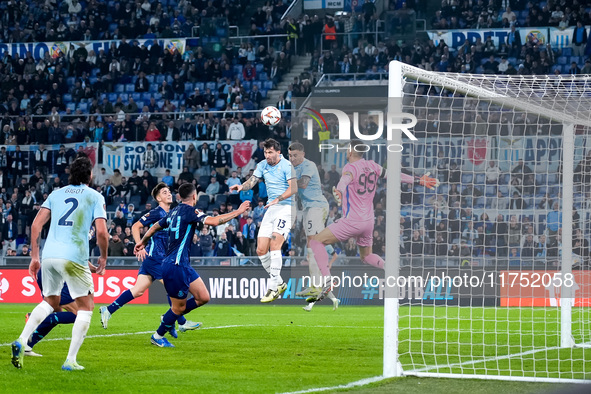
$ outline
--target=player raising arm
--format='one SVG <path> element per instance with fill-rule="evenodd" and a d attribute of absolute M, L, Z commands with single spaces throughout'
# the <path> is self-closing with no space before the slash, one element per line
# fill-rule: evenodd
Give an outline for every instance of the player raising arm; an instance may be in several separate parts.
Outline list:
<path fill-rule="evenodd" d="M 179 194 L 182 202 L 171 211 L 169 215 L 153 225 L 135 247 L 136 255 L 142 253 L 152 236 L 164 228 L 168 228 L 168 244 L 167 251 L 162 263 L 162 277 L 166 291 L 172 302 L 172 306 L 164 315 L 160 326 L 151 338 L 151 343 L 160 347 L 174 347 L 163 335 L 172 330 L 178 318 L 207 303 L 210 298 L 209 293 L 203 281 L 190 264 L 190 253 L 191 241 L 198 225 L 218 226 L 227 222 L 247 211 L 250 205 L 248 201 L 242 203 L 238 209 L 230 213 L 213 217 L 208 216 L 194 207 L 197 201 L 197 193 L 194 185 L 189 183 L 179 186 Z M 187 301 L 187 297 L 189 293 L 195 297 Z"/>
<path fill-rule="evenodd" d="M 88 234 L 93 221 L 97 231 L 97 241 L 100 251 L 100 256 L 98 260 L 97 274 L 104 274 L 106 264 L 108 245 L 108 235 L 106 223 L 105 200 L 100 194 L 88 186 L 92 178 L 92 164 L 87 157 L 79 157 L 71 164 L 70 185 L 51 193 L 36 216 L 31 229 L 31 262 L 29 268 L 30 275 L 35 278 L 39 269 L 42 269 L 43 301 L 33 310 L 20 336 L 12 345 L 12 362 L 15 367 L 22 368 L 25 345 L 29 337 L 41 322 L 50 314 L 59 310 L 60 296 L 64 282 L 67 283 L 71 296 L 75 299 L 78 311 L 72 330 L 72 338 L 67 358 L 62 367 L 63 370 L 80 370 L 84 368 L 78 364 L 76 358 L 89 326 L 94 306 L 94 290 L 92 278 L 88 263 L 89 251 Z M 43 252 L 43 260 L 41 265 L 39 259 L 39 239 L 42 228 L 51 219 L 51 224 Z"/>
<path fill-rule="evenodd" d="M 260 179 L 264 179 L 267 188 L 269 201 L 265 208 L 268 208 L 264 214 L 258 234 L 256 251 L 263 266 L 270 276 L 271 280 L 266 294 L 261 299 L 262 304 L 276 300 L 287 288 L 281 277 L 282 259 L 281 248 L 292 226 L 292 197 L 298 190 L 295 174 L 291 163 L 281 155 L 281 146 L 275 139 L 268 139 L 263 143 L 265 160 L 258 163 L 253 175 L 243 185 L 234 185 L 229 189 L 239 191 L 252 189 Z"/>
<path fill-rule="evenodd" d="M 142 296 L 147 289 L 152 285 L 153 281 L 158 280 L 162 281 L 162 270 L 161 265 L 166 253 L 168 238 L 167 232 L 161 231 L 151 238 L 149 243 L 146 248 L 140 251 L 137 255 L 138 261 L 142 262 L 135 285 L 130 289 L 122 293 L 111 305 L 100 307 L 101 322 L 104 329 L 107 329 L 108 322 L 113 314 L 120 308 L 134 299 Z M 153 209 L 140 218 L 132 227 L 132 234 L 136 244 L 140 242 L 141 238 L 140 232 L 141 228 L 151 226 L 167 216 L 173 200 L 172 194 L 168 186 L 165 183 L 161 182 L 153 188 L 151 195 L 157 201 L 159 206 Z M 180 332 L 199 328 L 199 324 L 187 320 L 182 316 L 178 319 Z M 176 331 L 172 330 L 171 334 L 176 337 Z"/>
<path fill-rule="evenodd" d="M 324 287 L 321 292 L 308 298 L 307 302 L 314 302 L 322 299 L 331 291 L 330 274 L 328 263 L 328 255 L 324 245 L 331 245 L 339 241 L 344 242 L 351 238 L 355 238 L 359 247 L 359 254 L 362 262 L 378 268 L 384 269 L 384 260 L 372 251 L 374 223 L 375 219 L 373 201 L 377 188 L 379 178 L 385 178 L 386 170 L 372 160 L 365 160 L 363 152 L 358 152 L 355 148 L 363 142 L 357 140 L 353 140 L 347 153 L 347 164 L 343 167 L 341 179 L 333 192 L 337 201 L 342 207 L 343 217 L 323 230 L 312 238 L 309 243 L 324 279 Z M 430 177 L 426 174 L 419 178 L 401 173 L 401 182 L 406 183 L 419 184 L 429 188 L 438 187 L 438 180 Z"/>

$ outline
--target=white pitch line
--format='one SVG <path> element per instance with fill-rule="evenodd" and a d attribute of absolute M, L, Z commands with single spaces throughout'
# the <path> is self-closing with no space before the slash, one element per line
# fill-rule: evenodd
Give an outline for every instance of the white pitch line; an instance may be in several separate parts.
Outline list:
<path fill-rule="evenodd" d="M 289 392 L 281 393 L 284 394 L 301 394 L 333 390 L 344 389 L 349 389 L 355 387 L 362 386 L 384 380 L 386 378 L 382 376 L 377 376 L 375 377 L 362 379 L 358 381 L 353 382 L 346 384 L 335 386 L 315 388 L 308 389 L 304 390 Z"/>
<path fill-rule="evenodd" d="M 94 335 L 89 335 L 85 337 L 86 339 L 91 338 L 103 338 L 123 336 L 132 335 L 142 335 L 154 333 L 154 329 L 150 331 L 148 331 L 125 333 L 104 334 Z M 198 330 L 224 329 L 228 328 L 249 327 L 255 327 L 261 325 L 228 325 L 224 326 L 204 327 Z M 53 338 L 43 339 L 43 342 L 51 341 L 55 341 L 70 340 L 72 337 L 61 337 L 57 338 Z M 0 347 L 10 346 L 13 343 L 4 343 L 0 345 Z"/>

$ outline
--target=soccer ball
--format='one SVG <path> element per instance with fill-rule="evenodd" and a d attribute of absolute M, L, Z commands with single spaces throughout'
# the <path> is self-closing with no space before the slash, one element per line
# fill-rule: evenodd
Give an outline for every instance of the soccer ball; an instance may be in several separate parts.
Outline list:
<path fill-rule="evenodd" d="M 268 106 L 262 110 L 261 113 L 261 119 L 262 123 L 268 126 L 273 126 L 279 123 L 281 119 L 281 113 L 276 107 L 272 106 Z"/>

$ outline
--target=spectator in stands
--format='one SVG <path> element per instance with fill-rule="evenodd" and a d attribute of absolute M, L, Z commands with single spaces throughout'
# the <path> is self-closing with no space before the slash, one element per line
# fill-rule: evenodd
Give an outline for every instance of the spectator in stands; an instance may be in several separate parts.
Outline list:
<path fill-rule="evenodd" d="M 148 143 L 146 147 L 146 149 L 142 156 L 143 160 L 143 167 L 149 169 L 154 168 L 154 167 L 156 163 L 156 153 L 153 149 L 153 145 L 149 143 Z"/>
<path fill-rule="evenodd" d="M 219 193 L 220 189 L 220 185 L 218 182 L 216 177 L 211 177 L 210 182 L 210 183 L 207 187 L 205 192 L 208 196 L 209 195 L 211 201 L 215 200 L 215 195 Z"/>
<path fill-rule="evenodd" d="M 546 225 L 548 230 L 549 240 L 551 241 L 557 236 L 559 232 L 562 227 L 562 213 L 559 209 L 559 202 L 554 202 L 552 209 L 552 211 L 548 212 L 547 216 Z"/>
<path fill-rule="evenodd" d="M 113 174 L 110 178 L 111 184 L 115 187 L 117 187 L 121 185 L 123 177 L 119 169 L 115 169 L 113 170 Z"/>
<path fill-rule="evenodd" d="M 101 186 L 100 191 L 105 200 L 106 205 L 111 205 L 113 200 L 113 197 L 116 193 L 116 188 L 111 184 L 111 180 L 110 179 L 106 179 L 103 185 Z"/>
<path fill-rule="evenodd" d="M 243 123 L 239 121 L 238 117 L 234 117 L 232 123 L 228 126 L 227 137 L 228 139 L 233 140 L 243 140 L 245 136 L 245 128 Z"/>
<path fill-rule="evenodd" d="M 225 231 L 221 233 L 220 237 L 215 246 L 215 256 L 226 257 L 232 256 L 233 254 L 230 244 L 227 237 L 227 233 Z"/>
<path fill-rule="evenodd" d="M 163 182 L 168 186 L 171 187 L 173 186 L 175 182 L 175 179 L 171 174 L 170 168 L 165 171 L 165 176 L 163 176 L 162 181 Z"/>
<path fill-rule="evenodd" d="M 195 171 L 198 167 L 198 161 L 199 153 L 195 148 L 194 144 L 191 143 L 183 155 L 184 163 L 185 167 L 187 167 L 189 172 L 194 173 Z"/>
<path fill-rule="evenodd" d="M 16 238 L 19 236 L 17 224 L 13 219 L 13 214 L 7 214 L 4 223 L 2 227 L 2 232 L 3 242 L 4 246 L 12 249 L 16 249 Z M 8 201 L 7 206 L 11 205 Z"/>
<path fill-rule="evenodd" d="M 217 173 L 223 176 L 225 176 L 231 164 L 228 152 L 225 151 L 222 144 L 219 142 L 217 142 L 215 151 L 212 154 L 212 164 Z"/>
<path fill-rule="evenodd" d="M 242 182 L 238 177 L 237 171 L 232 171 L 231 177 L 226 180 L 226 182 L 225 182 L 229 189 L 233 186 L 242 184 Z M 234 191 L 233 189 L 230 193 L 228 200 L 229 203 L 238 205 L 240 204 L 240 200 L 238 192 Z"/>
<path fill-rule="evenodd" d="M 213 237 L 208 226 L 204 225 L 199 236 L 199 241 L 203 255 L 204 257 L 208 257 L 213 256 L 214 251 L 213 250 L 213 244 L 214 246 Z"/>
<path fill-rule="evenodd" d="M 151 121 L 145 137 L 145 141 L 149 141 L 152 142 L 159 141 L 162 137 L 160 132 L 156 126 L 156 122 L 152 121 Z"/>
<path fill-rule="evenodd" d="M 253 217 L 248 217 L 246 222 L 242 228 L 242 233 L 244 236 L 246 241 L 248 253 L 244 253 L 249 256 L 255 256 L 255 244 L 257 232 L 257 225 L 253 221 Z"/>
<path fill-rule="evenodd" d="M 508 246 L 521 246 L 521 241 L 522 229 L 521 225 L 517 220 L 517 216 L 512 215 L 510 219 L 510 223 L 508 229 Z"/>
<path fill-rule="evenodd" d="M 208 175 L 211 170 L 211 166 L 213 162 L 213 153 L 209 146 L 209 144 L 204 142 L 200 148 L 198 157 L 200 170 L 200 175 Z"/>
<path fill-rule="evenodd" d="M 181 134 L 179 129 L 175 126 L 175 122 L 172 120 L 168 122 L 168 126 L 166 130 L 164 131 L 166 132 L 165 139 L 167 141 L 172 141 L 179 142 L 181 138 Z"/>
<path fill-rule="evenodd" d="M 489 166 L 487 167 L 485 172 L 486 176 L 486 183 L 489 184 L 497 185 L 499 181 L 499 177 L 501 176 L 501 172 L 495 161 L 491 160 L 490 162 L 489 160 Z"/>
<path fill-rule="evenodd" d="M 511 200 L 510 205 L 510 209 L 517 210 L 525 209 L 528 207 L 527 206 L 524 200 L 521 196 L 518 191 L 514 191 Z"/>

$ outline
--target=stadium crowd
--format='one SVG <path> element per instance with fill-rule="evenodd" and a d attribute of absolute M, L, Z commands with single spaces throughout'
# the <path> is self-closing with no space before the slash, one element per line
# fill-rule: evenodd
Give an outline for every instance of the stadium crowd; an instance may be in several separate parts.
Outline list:
<path fill-rule="evenodd" d="M 109 50 L 97 53 L 74 47 L 67 56 L 46 57 L 36 62 L 31 55 L 16 59 L 5 53 L 0 62 L 0 145 L 16 145 L 12 151 L 0 150 L 0 177 L 2 216 L 2 238 L 6 254 L 26 253 L 31 220 L 50 191 L 67 183 L 68 165 L 78 152 L 65 150 L 24 160 L 20 145 L 38 144 L 43 153 L 44 145 L 73 142 L 148 141 L 194 141 L 193 148 L 185 152 L 186 169 L 180 174 L 169 174 L 162 179 L 174 189 L 184 182 L 195 182 L 200 194 L 199 206 L 215 215 L 234 209 L 240 201 L 251 200 L 254 208 L 244 217 L 216 230 L 206 229 L 194 240 L 195 256 L 252 254 L 266 196 L 263 182 L 249 193 L 231 194 L 227 187 L 251 176 L 232 164 L 232 158 L 217 145 L 199 144 L 204 141 L 277 138 L 286 153 L 290 139 L 303 135 L 302 125 L 289 115 L 275 128 L 264 127 L 254 112 L 290 68 L 293 55 L 311 54 L 310 69 L 293 81 L 277 106 L 286 110 L 294 97 L 306 97 L 320 76 L 327 73 L 364 73 L 371 79 L 387 72 L 388 61 L 397 59 L 427 70 L 508 74 L 591 73 L 586 33 L 579 28 L 590 22 L 589 10 L 579 2 L 570 6 L 529 4 L 516 11 L 478 1 L 444 2 L 431 22 L 434 27 L 463 27 L 576 26 L 572 47 L 558 50 L 530 39 L 522 43 L 516 33 L 498 47 L 491 41 L 468 43 L 455 50 L 443 43 L 375 41 L 379 17 L 372 2 L 366 0 L 359 12 L 329 16 L 302 15 L 299 19 L 279 20 L 288 6 L 280 0 L 258 8 L 252 17 L 250 36 L 286 33 L 289 39 L 254 40 L 237 47 L 224 40 L 221 52 L 215 54 L 202 47 L 188 47 L 184 53 L 170 52 L 156 43 L 148 47 L 139 45 L 139 38 L 191 37 L 204 18 L 227 16 L 232 25 L 250 3 L 243 1 L 209 1 L 113 2 L 113 7 L 102 1 L 47 1 L 43 3 L 11 1 L 1 4 L 0 37 L 4 42 L 63 40 L 118 40 Z M 442 191 L 431 201 L 424 200 L 419 189 L 403 185 L 403 203 L 430 206 L 428 218 L 420 222 L 407 216 L 401 224 L 401 253 L 406 256 L 451 256 L 556 257 L 560 249 L 561 236 L 554 206 L 560 192 L 550 187 L 552 176 L 540 177 L 523 162 L 510 174 L 503 174 L 493 162 L 484 179 L 460 171 L 461 164 L 441 158 L 437 165 Z M 105 197 L 113 216 L 111 223 L 111 254 L 129 257 L 133 249 L 129 226 L 155 204 L 148 193 L 158 180 L 150 174 L 150 157 L 144 156 L 143 169 L 127 180 L 119 174 L 96 174 L 95 185 Z M 384 255 L 385 203 L 384 184 L 380 184 L 376 205 L 375 252 Z M 331 204 L 329 224 L 341 215 L 330 193 L 340 175 L 336 168 L 319 168 L 324 190 Z M 535 206 L 552 210 L 544 227 L 531 225 L 531 218 L 518 211 Z M 448 124 L 453 135 L 453 118 L 433 119 L 426 113 L 427 122 L 418 126 L 418 133 L 441 133 L 441 122 Z M 492 208 L 516 210 L 509 220 L 474 216 L 473 209 Z M 577 220 L 575 250 L 581 256 L 589 256 L 589 245 Z M 287 247 L 295 246 L 296 254 L 304 255 L 302 230 L 298 226 Z M 391 2 L 390 11 L 414 12 L 412 2 Z M 356 245 L 351 242 L 339 247 L 348 256 L 357 255 Z M 511 128 L 510 134 L 536 134 L 525 126 Z M 484 134 L 503 134 L 505 129 L 488 127 Z M 578 169 L 579 177 L 589 176 L 589 165 Z M 260 146 L 252 157 L 255 163 L 263 159 Z M 329 122 L 328 138 L 336 132 L 335 124 Z M 457 135 L 467 133 L 464 126 Z"/>

